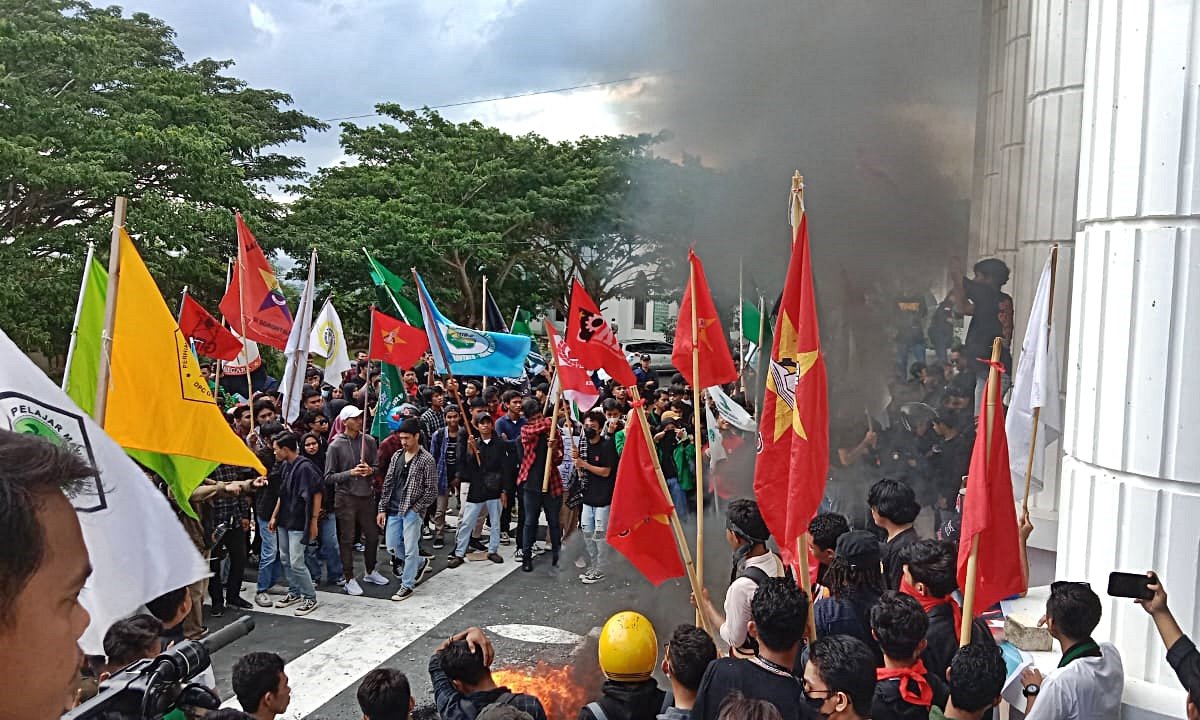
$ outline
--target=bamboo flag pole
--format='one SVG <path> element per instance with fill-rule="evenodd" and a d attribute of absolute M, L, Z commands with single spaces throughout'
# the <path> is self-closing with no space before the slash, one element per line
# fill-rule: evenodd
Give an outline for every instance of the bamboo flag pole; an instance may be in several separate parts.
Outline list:
<path fill-rule="evenodd" d="M 371 426 L 368 422 L 368 406 L 370 391 L 370 379 L 371 359 L 369 355 L 373 354 L 375 337 L 374 326 L 375 305 L 371 302 L 370 311 L 368 346 L 367 371 L 364 385 L 362 389 L 363 397 L 363 406 L 360 454 L 360 463 L 365 463 L 366 439 Z"/>
<path fill-rule="evenodd" d="M 972 622 L 978 574 L 979 537 L 977 533 L 972 539 L 966 570 L 965 588 L 963 588 L 962 619 L 960 629 L 960 646 L 965 646 L 971 642 Z M 995 364 L 999 362 L 1002 340 L 998 336 L 993 342 L 991 360 L 992 364 L 989 371 L 986 388 L 986 401 L 984 421 L 985 429 L 985 459 L 990 457 L 996 415 L 995 411 L 999 394 L 999 372 Z M 971 493 L 969 485 L 966 492 Z M 985 471 L 991 470 L 985 467 Z"/>
<path fill-rule="evenodd" d="M 552 467 L 553 447 L 557 439 L 557 422 L 559 415 L 559 409 L 562 404 L 561 391 L 560 396 L 554 400 L 547 443 L 546 457 L 543 476 L 542 489 L 542 493 L 548 492 L 549 490 Z"/>
<path fill-rule="evenodd" d="M 692 592 L 698 603 L 703 596 L 703 586 L 699 581 L 685 534 L 676 509 L 672 503 L 670 522 L 677 545 L 677 549 L 682 558 Z M 634 410 L 637 414 L 663 497 L 671 502 L 671 495 L 662 470 L 641 397 L 638 388 L 635 386 L 630 389 L 634 400 Z M 698 624 L 707 633 L 715 638 L 714 630 L 710 624 L 706 613 L 698 612 Z"/>
<path fill-rule="evenodd" d="M 698 304 L 695 262 L 689 262 L 690 314 L 692 353 L 691 351 L 693 408 L 693 443 L 695 450 L 696 534 L 695 546 L 696 550 L 696 582 L 702 587 L 704 582 L 704 530 L 705 524 L 704 501 L 704 465 L 701 454 L 701 387 L 699 365 L 699 337 Z M 698 608 L 697 617 L 703 614 Z"/>
<path fill-rule="evenodd" d="M 91 268 L 94 257 L 94 243 L 89 241 L 87 254 L 84 261 L 84 266 L 79 295 L 77 302 L 69 345 L 64 364 L 64 372 L 61 387 L 64 392 L 68 390 L 72 364 L 77 345 L 79 327 L 84 301 L 84 296 L 90 276 Z"/>
<path fill-rule="evenodd" d="M 250 426 L 252 435 L 257 422 L 254 410 L 253 391 L 253 385 L 248 348 L 248 341 L 246 337 L 245 298 L 246 285 L 244 274 L 244 252 L 239 234 L 237 239 L 238 247 L 238 253 L 234 272 L 239 283 L 238 301 L 239 299 L 240 333 L 243 346 L 243 352 L 246 362 L 245 367 L 248 393 L 247 402 L 250 408 Z"/>
<path fill-rule="evenodd" d="M 1025 476 L 1025 484 L 1022 511 L 1022 518 L 1028 516 L 1032 474 L 1036 452 L 1039 429 L 1041 406 L 1033 408 L 1031 441 Z M 1059 246 L 1055 244 L 1051 249 L 1050 286 L 1047 313 L 1047 330 L 1052 327 L 1058 253 Z M 1047 331 L 1047 344 L 1054 341 Z M 1055 367 L 1052 371 L 1057 372 Z M 1026 332 L 1030 331 L 1027 327 Z M 1053 401 L 1057 402 L 1056 397 Z"/>
<path fill-rule="evenodd" d="M 481 322 L 480 328 L 483 332 L 487 332 L 487 276 L 483 274 L 482 279 Z M 486 390 L 488 385 L 488 378 L 486 375 L 482 377 L 483 389 Z"/>
<path fill-rule="evenodd" d="M 217 399 L 219 404 L 219 399 L 221 391 L 221 372 L 224 361 L 218 359 L 215 363 L 214 390 L 214 395 Z M 225 291 L 227 291 L 231 280 L 233 259 L 227 257 Z M 222 318 L 223 324 L 227 322 Z"/>
<path fill-rule="evenodd" d="M 120 274 L 120 257 L 121 235 L 125 222 L 127 209 L 127 199 L 119 195 L 115 201 L 110 243 L 109 274 L 106 294 L 104 323 L 102 332 L 95 405 L 93 409 L 93 418 L 99 427 L 104 428 L 111 372 L 111 358 L 115 325 Z"/>
<path fill-rule="evenodd" d="M 759 318 L 759 327 L 758 338 L 759 342 L 755 352 L 755 377 L 756 389 L 755 404 L 757 405 L 761 399 L 763 393 L 764 381 L 760 371 L 761 367 L 761 360 L 764 350 L 769 354 L 773 349 L 769 347 L 764 348 L 762 343 L 764 338 L 765 330 L 765 316 L 764 297 L 760 293 L 758 302 Z M 761 408 L 759 415 L 761 418 Z"/>

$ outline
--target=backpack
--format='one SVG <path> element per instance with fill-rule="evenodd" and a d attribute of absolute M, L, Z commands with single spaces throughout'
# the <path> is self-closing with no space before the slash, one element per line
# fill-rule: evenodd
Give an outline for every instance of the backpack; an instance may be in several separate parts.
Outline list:
<path fill-rule="evenodd" d="M 506 692 L 501 695 L 493 702 L 481 708 L 476 707 L 474 703 L 464 696 L 459 701 L 461 710 L 466 717 L 475 718 L 482 712 L 488 708 L 498 705 L 511 705 L 516 696 L 513 692 Z"/>

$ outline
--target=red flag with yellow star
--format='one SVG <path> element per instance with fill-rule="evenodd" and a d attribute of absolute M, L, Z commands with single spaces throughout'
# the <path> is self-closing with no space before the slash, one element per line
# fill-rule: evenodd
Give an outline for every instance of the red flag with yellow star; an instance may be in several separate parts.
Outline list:
<path fill-rule="evenodd" d="M 703 388 L 729 383 L 737 379 L 738 375 L 699 257 L 690 248 L 689 253 L 690 277 L 680 305 L 672 354 L 672 363 L 680 371 L 691 386 Z M 693 347 L 699 348 L 698 363 L 699 379 L 693 377 Z M 693 338 L 692 302 L 696 302 L 696 337 Z"/>
<path fill-rule="evenodd" d="M 379 311 L 372 307 L 371 332 L 368 354 L 369 359 L 380 360 L 403 369 L 411 369 L 429 348 L 428 336 L 424 330 L 406 324 Z"/>
<path fill-rule="evenodd" d="M 797 540 L 804 534 L 822 499 L 828 467 L 828 406 L 826 369 L 820 347 L 807 220 L 801 208 L 792 249 L 792 254 L 777 317 L 759 428 L 759 444 L 754 483 L 755 498 L 785 562 L 797 564 Z"/>
<path fill-rule="evenodd" d="M 293 321 L 280 285 L 261 247 L 239 213 L 236 217 L 238 244 L 237 262 L 227 290 L 220 303 L 219 308 L 232 329 L 247 339 L 263 343 L 281 350 L 286 348 Z"/>

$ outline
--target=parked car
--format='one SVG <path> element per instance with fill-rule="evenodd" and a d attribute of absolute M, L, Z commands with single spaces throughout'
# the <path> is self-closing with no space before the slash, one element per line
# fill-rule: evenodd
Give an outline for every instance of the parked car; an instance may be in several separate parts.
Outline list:
<path fill-rule="evenodd" d="M 643 354 L 650 356 L 651 368 L 661 376 L 671 376 L 678 370 L 672 365 L 671 355 L 673 348 L 671 344 L 663 341 L 649 340 L 633 341 L 623 344 L 627 359 L 631 365 L 638 365 Z"/>

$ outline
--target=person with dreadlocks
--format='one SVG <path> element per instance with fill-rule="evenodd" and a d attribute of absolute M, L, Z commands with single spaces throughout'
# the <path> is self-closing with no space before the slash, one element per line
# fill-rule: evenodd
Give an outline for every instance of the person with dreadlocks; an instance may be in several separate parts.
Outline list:
<path fill-rule="evenodd" d="M 766 579 L 785 576 L 785 567 L 779 556 L 769 550 L 766 544 L 770 535 L 756 501 L 739 497 L 728 504 L 726 515 L 726 540 L 733 551 L 729 587 L 724 598 L 723 613 L 715 608 L 706 588 L 699 599 L 692 595 L 692 604 L 704 612 L 712 627 L 718 627 L 721 638 L 728 645 L 732 656 L 751 657 L 757 654 L 757 642 L 748 634 L 751 601 L 756 590 Z"/>
<path fill-rule="evenodd" d="M 882 596 L 883 588 L 879 541 L 872 532 L 861 530 L 852 530 L 839 537 L 836 544 L 836 554 L 824 577 L 830 596 L 815 601 L 813 610 L 818 638 L 833 635 L 849 635 L 863 641 L 875 653 L 880 665 L 883 659 L 877 641 L 871 636 L 870 611 Z"/>

